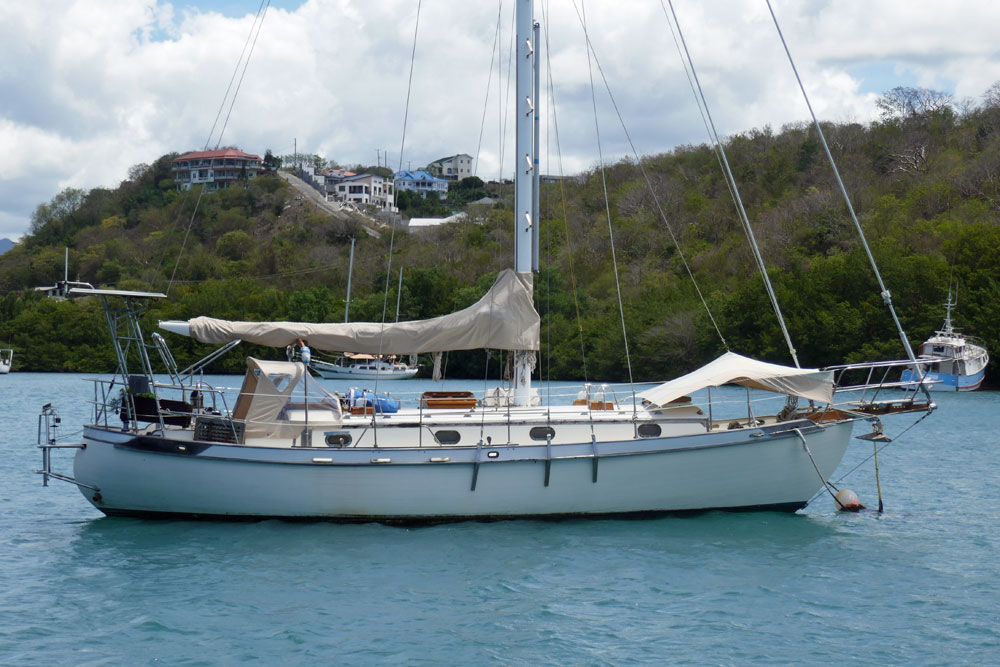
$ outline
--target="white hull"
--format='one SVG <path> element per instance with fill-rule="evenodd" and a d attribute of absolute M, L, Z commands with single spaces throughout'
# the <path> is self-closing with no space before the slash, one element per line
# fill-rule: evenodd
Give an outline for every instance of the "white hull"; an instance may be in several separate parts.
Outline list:
<path fill-rule="evenodd" d="M 0 349 L 0 374 L 6 374 L 10 372 L 12 365 L 13 349 Z"/>
<path fill-rule="evenodd" d="M 342 367 L 335 369 L 326 368 L 313 365 L 311 367 L 317 375 L 325 379 L 356 380 L 380 380 L 409 379 L 416 376 L 418 369 L 414 368 L 403 370 L 384 370 L 374 371 L 353 369 L 349 367 Z"/>
<path fill-rule="evenodd" d="M 800 509 L 823 485 L 798 435 L 788 425 L 780 424 L 761 429 L 742 429 L 668 438 L 631 439 L 599 443 L 596 483 L 592 443 L 484 446 L 478 453 L 481 462 L 476 473 L 477 448 L 465 446 L 301 448 L 203 444 L 153 437 L 136 440 L 134 435 L 97 427 L 85 428 L 86 448 L 79 450 L 75 462 L 75 480 L 100 491 L 79 487 L 96 508 L 110 515 L 325 519 L 347 521 L 426 522 L 471 519 L 676 512 L 713 509 Z M 830 476 L 841 460 L 851 437 L 853 420 L 816 427 L 806 420 L 792 423 L 804 434 L 824 480 Z M 550 466 L 546 485 L 546 458 Z"/>
<path fill-rule="evenodd" d="M 377 380 L 409 379 L 416 376 L 419 368 L 406 366 L 402 364 L 392 364 L 384 363 L 373 369 L 373 364 L 363 364 L 351 365 L 333 364 L 314 360 L 310 363 L 310 367 L 316 374 L 325 379 L 354 380 Z"/>

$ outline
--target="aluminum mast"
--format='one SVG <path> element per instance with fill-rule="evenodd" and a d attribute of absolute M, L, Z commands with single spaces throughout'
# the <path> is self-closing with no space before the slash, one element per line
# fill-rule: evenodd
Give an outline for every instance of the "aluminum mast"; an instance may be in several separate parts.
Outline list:
<path fill-rule="evenodd" d="M 536 61 L 536 51 L 533 12 L 533 0 L 517 0 L 516 35 L 517 52 L 516 85 L 515 212 L 515 271 L 521 274 L 533 272 L 533 244 L 537 223 L 534 206 L 534 182 L 536 169 L 534 131 L 537 101 L 535 97 L 534 84 Z M 529 405 L 531 392 L 531 371 L 534 351 L 518 351 L 515 356 L 514 381 L 514 404 L 520 406 Z"/>

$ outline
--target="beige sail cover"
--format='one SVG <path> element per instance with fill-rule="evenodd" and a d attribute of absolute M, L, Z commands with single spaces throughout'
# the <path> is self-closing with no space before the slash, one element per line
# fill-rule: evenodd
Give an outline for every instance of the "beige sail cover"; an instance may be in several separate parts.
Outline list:
<path fill-rule="evenodd" d="M 536 350 L 539 346 L 540 317 L 533 306 L 531 273 L 518 274 L 509 269 L 501 272 L 487 294 L 475 304 L 458 312 L 430 319 L 385 324 L 368 322 L 348 323 L 238 322 L 202 317 L 189 320 L 190 336 L 204 343 L 221 344 L 237 339 L 250 343 L 274 347 L 285 347 L 301 339 L 315 349 L 336 352 L 411 354 L 466 349 Z"/>
<path fill-rule="evenodd" d="M 800 369 L 759 361 L 733 353 L 728 352 L 705 366 L 690 373 L 642 392 L 637 395 L 656 406 L 664 406 L 674 400 L 704 388 L 733 383 L 795 396 L 824 403 L 831 403 L 833 399 L 833 371 L 821 371 L 814 369 Z"/>

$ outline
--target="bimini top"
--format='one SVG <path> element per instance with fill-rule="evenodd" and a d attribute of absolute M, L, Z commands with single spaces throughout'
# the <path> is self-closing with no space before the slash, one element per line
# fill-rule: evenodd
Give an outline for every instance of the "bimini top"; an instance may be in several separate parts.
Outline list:
<path fill-rule="evenodd" d="M 518 274 L 509 269 L 501 272 L 487 294 L 475 304 L 460 311 L 431 319 L 393 323 L 362 322 L 354 323 L 238 322 L 201 317 L 179 322 L 174 321 L 160 322 L 160 327 L 166 330 L 190 336 L 203 343 L 220 344 L 239 338 L 245 342 L 273 347 L 284 347 L 302 340 L 315 349 L 335 352 L 412 354 L 467 349 L 537 350 L 539 346 L 540 317 L 533 306 L 531 273 Z"/>
<path fill-rule="evenodd" d="M 800 369 L 759 361 L 733 353 L 728 352 L 712 362 L 690 373 L 642 392 L 637 395 L 656 406 L 664 406 L 676 399 L 702 389 L 732 383 L 800 397 L 826 404 L 832 403 L 834 390 L 833 371 L 822 371 L 814 369 Z"/>

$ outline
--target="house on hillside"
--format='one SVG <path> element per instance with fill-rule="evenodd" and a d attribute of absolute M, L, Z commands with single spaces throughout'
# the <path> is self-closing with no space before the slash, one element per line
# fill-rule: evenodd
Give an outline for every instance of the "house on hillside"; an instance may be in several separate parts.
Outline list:
<path fill-rule="evenodd" d="M 263 164 L 260 156 L 243 152 L 233 148 L 224 149 L 186 153 L 174 159 L 171 170 L 174 182 L 178 190 L 187 190 L 193 185 L 204 184 L 208 192 L 229 187 L 233 182 L 246 181 L 255 177 L 263 171 Z"/>
<path fill-rule="evenodd" d="M 425 170 L 434 176 L 450 181 L 457 181 L 473 175 L 472 168 L 472 164 L 473 160 L 472 156 L 465 154 L 459 154 L 453 156 L 442 158 L 430 163 Z"/>
<path fill-rule="evenodd" d="M 350 202 L 356 205 L 370 205 L 382 210 L 393 212 L 396 210 L 394 202 L 394 183 L 390 180 L 376 174 L 356 174 L 333 169 L 333 174 L 328 173 L 326 182 L 327 196 L 328 201 Z"/>
<path fill-rule="evenodd" d="M 322 177 L 322 184 L 326 191 L 328 200 L 333 201 L 330 196 L 337 191 L 336 186 L 348 178 L 358 176 L 355 172 L 339 169 L 331 169 L 319 173 L 316 177 L 318 181 Z"/>
<path fill-rule="evenodd" d="M 445 199 L 448 193 L 449 181 L 434 176 L 423 170 L 410 171 L 406 170 L 395 173 L 394 178 L 394 183 L 397 191 L 406 190 L 416 192 L 425 198 L 428 192 L 437 193 L 441 199 Z"/>

